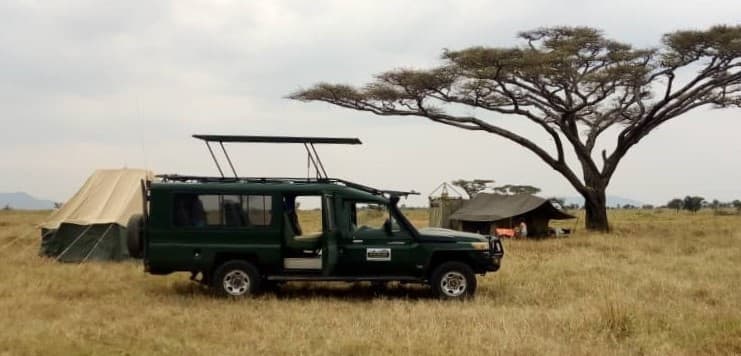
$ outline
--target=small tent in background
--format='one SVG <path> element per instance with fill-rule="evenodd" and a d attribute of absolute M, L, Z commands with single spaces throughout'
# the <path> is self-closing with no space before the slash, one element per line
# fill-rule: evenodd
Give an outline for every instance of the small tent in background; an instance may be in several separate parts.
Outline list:
<path fill-rule="evenodd" d="M 548 225 L 550 220 L 573 219 L 574 217 L 554 207 L 549 200 L 527 194 L 505 195 L 486 193 L 479 193 L 472 199 L 467 201 L 456 211 L 450 217 L 451 223 L 456 229 L 469 232 L 477 232 L 485 234 L 492 234 L 495 228 L 514 228 L 522 219 L 528 225 L 528 236 L 548 236 Z"/>
<path fill-rule="evenodd" d="M 42 226 L 42 239 L 40 251 L 41 255 L 52 257 L 65 262 L 83 262 L 89 260 L 122 260 L 129 256 L 126 241 L 126 224 L 132 215 L 142 213 L 144 208 L 141 180 L 150 181 L 154 176 L 150 171 L 138 169 L 118 169 L 116 170 L 98 170 L 94 172 L 76 194 L 47 220 Z"/>
<path fill-rule="evenodd" d="M 444 182 L 435 189 L 428 197 L 430 206 L 429 213 L 429 227 L 454 228 L 451 223 L 450 218 L 451 215 L 462 206 L 465 201 L 460 193 L 452 186 L 445 182 Z M 440 196 L 436 195 L 438 191 L 440 191 Z"/>

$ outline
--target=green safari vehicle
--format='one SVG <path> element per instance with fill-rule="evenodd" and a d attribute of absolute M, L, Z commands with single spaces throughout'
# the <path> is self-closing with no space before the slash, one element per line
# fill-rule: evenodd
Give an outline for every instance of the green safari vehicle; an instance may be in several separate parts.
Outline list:
<path fill-rule="evenodd" d="M 160 176 L 160 180 L 142 184 L 145 201 L 145 213 L 131 218 L 128 225 L 128 246 L 132 256 L 143 258 L 145 270 L 151 274 L 162 275 L 180 271 L 191 272 L 191 278 L 212 287 L 220 294 L 233 297 L 251 295 L 289 281 L 370 281 L 376 283 L 394 281 L 429 284 L 437 296 L 444 299 L 460 299 L 473 296 L 477 287 L 476 275 L 499 270 L 504 249 L 499 238 L 437 228 L 415 229 L 397 206 L 400 197 L 411 193 L 379 190 L 344 180 L 328 177 L 314 146 L 318 144 L 360 144 L 358 139 L 248 136 L 213 136 L 195 135 L 206 142 L 220 172 L 221 177 L 204 177 L 173 175 Z M 317 171 L 314 178 L 259 178 L 225 177 L 209 143 L 218 142 L 223 150 L 223 142 L 303 143 Z M 224 153 L 233 171 L 231 160 L 224 148 Z"/>

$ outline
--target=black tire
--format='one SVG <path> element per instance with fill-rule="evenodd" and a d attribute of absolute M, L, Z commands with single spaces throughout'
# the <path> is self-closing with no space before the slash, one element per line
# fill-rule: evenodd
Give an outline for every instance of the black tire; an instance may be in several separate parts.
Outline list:
<path fill-rule="evenodd" d="M 135 214 L 130 217 L 127 224 L 127 247 L 130 256 L 136 258 L 142 258 L 144 254 L 144 217 L 140 214 Z"/>
<path fill-rule="evenodd" d="M 216 293 L 222 296 L 237 298 L 254 295 L 260 292 L 262 279 L 258 270 L 253 264 L 243 260 L 232 260 L 224 263 L 217 268 L 212 279 L 212 286 Z"/>
<path fill-rule="evenodd" d="M 431 275 L 430 282 L 433 291 L 438 298 L 448 300 L 461 300 L 471 298 L 475 293 L 477 286 L 477 282 L 475 274 L 471 267 L 465 263 L 456 261 L 444 262 L 436 268 Z"/>

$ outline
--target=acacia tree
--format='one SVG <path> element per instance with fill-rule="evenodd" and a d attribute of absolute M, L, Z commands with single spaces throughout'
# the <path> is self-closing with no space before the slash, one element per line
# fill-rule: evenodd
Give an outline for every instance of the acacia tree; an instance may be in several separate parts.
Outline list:
<path fill-rule="evenodd" d="M 675 209 L 678 214 L 679 210 L 683 208 L 684 201 L 682 199 L 678 198 L 674 198 L 667 203 L 667 207 L 671 209 Z"/>
<path fill-rule="evenodd" d="M 694 213 L 698 211 L 703 207 L 703 203 L 705 202 L 705 198 L 698 196 L 686 196 L 683 201 L 682 207 L 684 209 Z"/>
<path fill-rule="evenodd" d="M 492 190 L 497 193 L 508 195 L 529 194 L 534 195 L 540 192 L 540 188 L 528 185 L 502 185 L 504 186 L 493 187 Z"/>
<path fill-rule="evenodd" d="M 442 66 L 426 70 L 398 69 L 379 74 L 374 81 L 362 87 L 324 83 L 290 94 L 290 98 L 305 101 L 322 101 L 346 108 L 393 116 L 417 116 L 462 129 L 487 132 L 507 139 L 529 150 L 564 177 L 585 199 L 586 227 L 592 230 L 609 230 L 606 209 L 606 189 L 621 160 L 632 147 L 662 124 L 699 107 L 708 106 L 720 107 L 741 106 L 741 26 L 716 26 L 702 31 L 678 31 L 664 35 L 659 48 L 639 49 L 605 37 L 600 30 L 583 27 L 561 27 L 545 28 L 519 33 L 522 45 L 514 47 L 476 47 L 444 52 Z M 506 120 L 501 116 L 530 121 L 550 137 L 550 142 L 539 143 L 506 127 Z M 594 152 L 599 137 L 613 127 L 619 127 L 613 149 Z M 579 164 L 566 162 L 566 151 L 570 146 Z M 465 114 L 471 112 L 471 107 L 491 116 Z"/>
<path fill-rule="evenodd" d="M 464 190 L 469 197 L 469 198 L 473 198 L 474 196 L 490 187 L 490 185 L 494 183 L 494 180 L 482 179 L 464 180 L 466 179 L 459 179 L 451 182 L 455 186 L 457 186 Z"/>
<path fill-rule="evenodd" d="M 741 200 L 735 200 L 731 203 L 734 208 L 736 208 L 736 209 L 738 213 L 741 213 Z"/>

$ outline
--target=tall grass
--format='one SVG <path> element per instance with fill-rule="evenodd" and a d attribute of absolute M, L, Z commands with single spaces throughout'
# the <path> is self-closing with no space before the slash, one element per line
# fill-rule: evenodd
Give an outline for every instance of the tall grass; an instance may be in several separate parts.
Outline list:
<path fill-rule="evenodd" d="M 162 277 L 146 275 L 138 263 L 62 264 L 37 256 L 39 233 L 34 226 L 45 218 L 46 212 L 0 212 L 0 355 L 49 354 L 221 354 L 225 355 L 268 354 L 344 355 L 363 354 L 504 354 L 509 355 L 554 354 L 592 355 L 599 354 L 741 354 L 741 216 L 717 216 L 709 212 L 691 214 L 660 211 L 610 211 L 614 229 L 611 234 L 590 234 L 579 228 L 574 236 L 558 239 L 505 241 L 506 255 L 502 271 L 480 278 L 477 298 L 458 303 L 436 301 L 424 287 L 394 285 L 382 293 L 362 284 L 290 284 L 279 293 L 240 301 L 218 299 L 180 274 Z M 412 211 L 410 219 L 421 226 L 426 223 L 425 211 Z"/>

